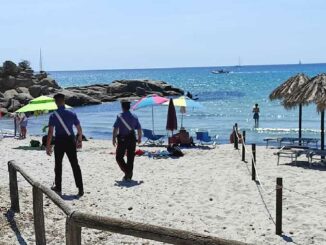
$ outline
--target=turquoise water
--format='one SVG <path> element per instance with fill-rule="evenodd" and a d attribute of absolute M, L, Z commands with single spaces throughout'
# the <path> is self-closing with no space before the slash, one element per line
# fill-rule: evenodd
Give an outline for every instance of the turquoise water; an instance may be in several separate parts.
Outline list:
<path fill-rule="evenodd" d="M 212 74 L 213 67 L 195 68 L 151 69 L 121 70 L 75 71 L 63 71 L 49 72 L 63 87 L 102 83 L 108 83 L 117 79 L 144 79 L 163 80 L 200 97 L 198 101 L 204 105 L 205 110 L 188 110 L 183 125 L 194 134 L 197 129 L 208 129 L 213 135 L 218 133 L 221 144 L 227 142 L 233 124 L 237 122 L 242 130 L 246 130 L 248 142 L 263 143 L 263 138 L 269 136 L 296 136 L 298 124 L 298 109 L 288 111 L 283 108 L 278 101 L 274 102 L 269 101 L 268 96 L 272 90 L 289 77 L 297 73 L 302 72 L 312 76 L 326 71 L 326 64 L 312 64 L 308 65 L 280 65 L 258 66 L 224 67 L 232 72 L 228 74 Z M 82 123 L 86 136 L 104 139 L 111 139 L 111 131 L 116 115 L 120 110 L 118 103 L 107 103 L 101 105 L 84 107 L 75 109 Z M 319 137 L 320 118 L 314 105 L 303 108 L 303 137 Z M 155 108 L 155 133 L 165 133 L 167 107 L 161 106 Z M 47 123 L 47 116 L 30 119 L 29 130 L 31 134 L 41 134 L 42 125 Z M 151 128 L 151 108 L 145 108 L 135 112 L 138 116 L 144 128 Z M 253 129 L 252 108 L 255 103 L 259 104 L 261 112 L 259 129 Z M 11 122 L 1 120 L 0 128 L 11 128 Z M 180 126 L 180 113 L 178 113 L 179 124 Z"/>

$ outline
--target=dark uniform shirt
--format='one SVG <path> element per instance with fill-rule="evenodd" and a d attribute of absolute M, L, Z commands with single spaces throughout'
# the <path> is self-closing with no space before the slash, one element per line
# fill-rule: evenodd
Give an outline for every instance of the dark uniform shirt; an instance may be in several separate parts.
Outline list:
<path fill-rule="evenodd" d="M 78 120 L 77 115 L 73 112 L 69 110 L 65 110 L 67 109 L 63 106 L 60 106 L 57 110 L 57 112 L 61 117 L 65 124 L 71 135 L 74 135 L 73 126 L 73 125 L 78 126 L 76 125 L 80 125 L 80 121 Z M 68 136 L 66 131 L 65 130 L 62 126 L 56 115 L 53 112 L 50 116 L 49 121 L 49 126 L 53 126 L 55 129 L 55 136 L 59 138 L 62 137 L 66 137 Z"/>
<path fill-rule="evenodd" d="M 128 124 L 132 129 L 140 129 L 141 127 L 137 116 L 133 114 L 129 111 L 128 111 L 120 114 L 123 118 Z M 127 128 L 119 117 L 118 115 L 117 118 L 115 122 L 113 127 L 119 129 L 119 135 L 122 136 L 126 136 L 130 133 L 128 128 Z"/>

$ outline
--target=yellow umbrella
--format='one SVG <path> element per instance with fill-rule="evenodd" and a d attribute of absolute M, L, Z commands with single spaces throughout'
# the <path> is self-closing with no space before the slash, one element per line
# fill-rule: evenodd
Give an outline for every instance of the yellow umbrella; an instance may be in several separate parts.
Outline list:
<path fill-rule="evenodd" d="M 173 99 L 174 106 L 179 107 L 180 107 L 180 111 L 182 116 L 181 119 L 181 128 L 183 125 L 183 116 L 186 111 L 186 108 L 202 108 L 200 109 L 204 108 L 203 105 L 193 100 L 186 96 L 180 96 L 179 98 Z M 167 102 L 163 104 L 166 105 L 170 104 Z"/>

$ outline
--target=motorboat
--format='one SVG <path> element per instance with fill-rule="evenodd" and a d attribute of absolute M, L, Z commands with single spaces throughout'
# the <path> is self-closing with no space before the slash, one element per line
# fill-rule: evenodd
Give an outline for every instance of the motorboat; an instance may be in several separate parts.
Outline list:
<path fill-rule="evenodd" d="M 216 74 L 223 74 L 230 73 L 230 71 L 222 69 L 217 70 L 211 71 L 211 73 Z"/>

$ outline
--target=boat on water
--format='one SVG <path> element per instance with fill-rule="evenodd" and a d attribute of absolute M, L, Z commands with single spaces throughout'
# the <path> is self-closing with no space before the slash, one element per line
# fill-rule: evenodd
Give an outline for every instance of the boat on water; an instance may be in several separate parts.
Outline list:
<path fill-rule="evenodd" d="M 222 69 L 217 70 L 211 71 L 211 73 L 216 74 L 223 74 L 230 73 L 230 71 Z"/>

